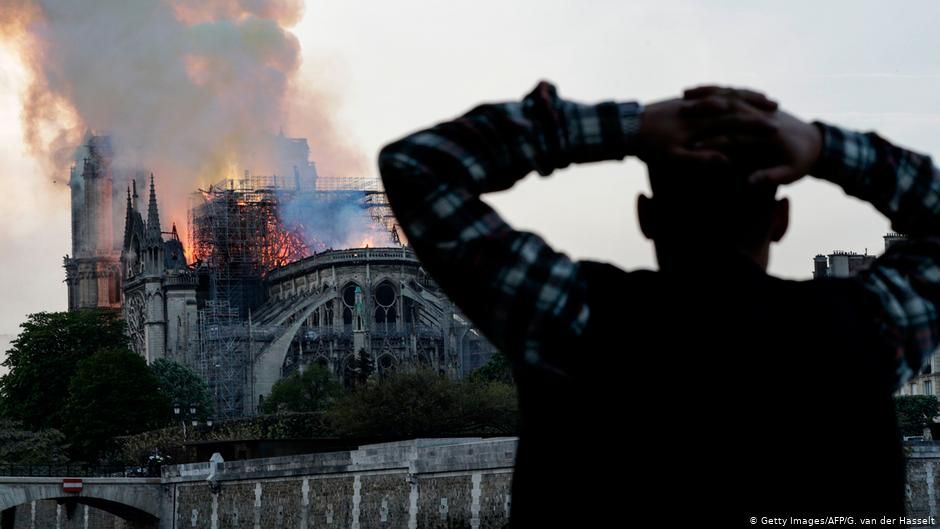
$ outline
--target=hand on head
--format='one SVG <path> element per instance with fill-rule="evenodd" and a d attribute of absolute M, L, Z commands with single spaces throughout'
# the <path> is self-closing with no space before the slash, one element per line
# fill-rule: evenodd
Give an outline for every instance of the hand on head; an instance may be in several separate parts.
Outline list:
<path fill-rule="evenodd" d="M 760 93 L 749 90 L 710 86 L 704 86 L 685 91 L 683 99 L 675 99 L 654 103 L 647 106 L 641 123 L 639 137 L 639 156 L 648 163 L 652 161 L 664 161 L 708 165 L 732 164 L 747 168 L 752 183 L 763 182 L 775 184 L 788 184 L 799 179 L 810 171 L 818 159 L 822 142 L 819 130 L 814 126 L 778 109 L 777 103 Z"/>
<path fill-rule="evenodd" d="M 794 182 L 810 172 L 818 160 L 822 145 L 821 133 L 815 126 L 781 110 L 758 104 L 762 95 L 749 90 L 710 86 L 706 86 L 687 90 L 684 94 L 684 100 L 694 104 L 686 111 L 693 115 L 700 113 L 715 117 L 710 127 L 702 130 L 705 134 L 695 146 L 706 151 L 718 150 L 730 158 L 740 156 L 743 162 L 754 168 L 749 177 L 752 182 L 766 182 L 780 185 Z M 758 133 L 743 132 L 746 125 Z"/>

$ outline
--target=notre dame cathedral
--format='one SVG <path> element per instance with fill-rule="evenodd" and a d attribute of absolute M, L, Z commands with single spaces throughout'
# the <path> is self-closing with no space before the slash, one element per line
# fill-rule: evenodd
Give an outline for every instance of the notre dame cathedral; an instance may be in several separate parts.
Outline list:
<path fill-rule="evenodd" d="M 361 377 L 366 365 L 375 377 L 394 370 L 431 369 L 458 379 L 484 364 L 495 350 L 435 285 L 409 247 L 389 237 L 377 246 L 367 237 L 355 237 L 356 242 L 342 250 L 307 246 L 294 228 L 282 225 L 281 205 L 299 196 L 334 206 L 341 200 L 385 231 L 391 216 L 382 205 L 382 192 L 318 190 L 306 140 L 278 137 L 282 149 L 292 157 L 290 178 L 273 176 L 224 181 L 199 194 L 204 203 L 190 211 L 189 256 L 175 225 L 165 232 L 161 225 L 157 194 L 159 180 L 141 171 L 122 171 L 112 167 L 113 155 L 108 137 L 88 135 L 80 165 L 71 170 L 73 255 L 65 259 L 70 311 L 91 308 L 120 310 L 125 320 L 131 348 L 150 362 L 164 357 L 189 366 L 207 381 L 216 400 L 216 414 L 222 419 L 254 414 L 278 379 L 313 364 L 325 367 L 344 384 Z M 317 222 L 304 226 L 314 234 L 335 231 L 340 222 L 322 214 Z M 138 195 L 138 188 L 148 188 L 146 205 Z"/>

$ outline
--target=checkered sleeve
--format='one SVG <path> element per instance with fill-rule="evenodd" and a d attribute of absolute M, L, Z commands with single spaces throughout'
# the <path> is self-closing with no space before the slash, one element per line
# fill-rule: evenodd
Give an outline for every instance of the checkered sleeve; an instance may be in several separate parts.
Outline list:
<path fill-rule="evenodd" d="M 908 236 L 907 240 L 891 247 L 859 279 L 877 302 L 877 321 L 888 348 L 895 360 L 897 386 L 901 385 L 925 366 L 940 343 L 937 309 L 940 304 L 940 169 L 936 168 L 929 157 L 897 147 L 873 133 L 859 133 L 817 123 L 823 134 L 823 152 L 814 175 L 837 183 L 849 194 L 869 202 L 890 219 L 893 229 Z"/>
<path fill-rule="evenodd" d="M 392 209 L 421 261 L 447 294 L 489 339 L 515 361 L 564 370 L 565 359 L 547 358 L 543 345 L 554 339 L 580 335 L 591 316 L 579 263 L 554 250 L 538 235 L 513 229 L 479 197 L 484 193 L 506 189 L 533 171 L 545 176 L 570 164 L 623 158 L 630 154 L 639 122 L 640 106 L 629 103 L 580 104 L 560 99 L 552 85 L 542 82 L 521 102 L 481 105 L 460 118 L 414 133 L 385 147 L 379 155 L 379 167 Z"/>

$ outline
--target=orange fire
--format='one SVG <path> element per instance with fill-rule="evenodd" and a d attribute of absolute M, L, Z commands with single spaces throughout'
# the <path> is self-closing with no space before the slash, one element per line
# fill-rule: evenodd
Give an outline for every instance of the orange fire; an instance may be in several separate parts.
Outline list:
<path fill-rule="evenodd" d="M 278 197 L 274 192 L 254 189 L 237 191 L 223 186 L 215 186 L 206 191 L 200 190 L 201 203 L 194 207 L 190 215 L 190 236 L 193 260 L 207 262 L 210 266 L 229 267 L 239 267 L 241 273 L 260 274 L 310 255 L 310 251 L 305 242 L 302 227 L 284 225 L 277 215 Z"/>

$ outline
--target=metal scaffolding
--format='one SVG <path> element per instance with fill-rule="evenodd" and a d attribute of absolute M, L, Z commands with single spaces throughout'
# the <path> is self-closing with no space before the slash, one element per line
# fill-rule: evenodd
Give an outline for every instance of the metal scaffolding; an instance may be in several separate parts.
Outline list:
<path fill-rule="evenodd" d="M 380 226 L 389 233 L 390 239 L 397 245 L 401 245 L 406 244 L 406 239 L 401 227 L 396 219 L 388 202 L 386 194 L 381 190 L 366 190 L 364 195 L 363 204 L 367 209 L 372 221 L 375 225 Z"/>
<path fill-rule="evenodd" d="M 238 306 L 244 318 L 247 306 L 252 304 L 250 292 L 246 292 L 246 281 L 258 280 L 267 271 L 307 256 L 309 252 L 300 227 L 287 227 L 280 221 L 279 205 L 293 195 L 294 190 L 285 190 L 278 186 L 275 177 L 251 177 L 238 180 L 230 180 L 211 186 L 206 191 L 200 190 L 194 197 L 194 203 L 190 210 L 190 238 L 192 242 L 194 259 L 205 263 L 212 268 L 218 268 L 228 281 L 220 282 L 213 293 L 219 298 L 227 299 L 234 306 Z"/>
<path fill-rule="evenodd" d="M 250 364 L 247 320 L 249 312 L 263 301 L 262 278 L 266 271 L 302 258 L 309 254 L 301 234 L 284 227 L 278 218 L 278 206 L 285 193 L 273 177 L 252 177 L 219 183 L 197 193 L 190 211 L 189 228 L 194 260 L 206 266 L 208 283 L 207 301 L 200 313 L 200 333 L 199 368 L 216 400 L 216 412 L 223 420 L 243 415 L 251 395 L 244 395 Z"/>
<path fill-rule="evenodd" d="M 223 419 L 238 417 L 254 410 L 253 399 L 245 388 L 251 387 L 250 314 L 264 299 L 262 278 L 268 271 L 306 257 L 316 250 L 318 230 L 327 226 L 305 225 L 297 221 L 288 226 L 281 215 L 281 207 L 296 199 L 300 203 L 348 203 L 361 207 L 377 230 L 387 232 L 396 245 L 401 243 L 400 229 L 377 182 L 347 180 L 332 182 L 332 189 L 304 190 L 276 177 L 247 176 L 243 179 L 224 181 L 194 194 L 189 216 L 189 239 L 193 258 L 203 270 L 205 301 L 200 311 L 200 341 L 196 368 L 206 380 L 216 400 L 216 413 Z"/>
<path fill-rule="evenodd" d="M 240 417 L 244 414 L 244 400 L 250 396 L 243 395 L 247 380 L 248 352 L 246 345 L 247 330 L 243 320 L 239 317 L 238 308 L 230 306 L 227 300 L 207 300 L 204 308 L 200 312 L 199 372 L 208 385 L 214 400 L 216 416 L 224 420 Z"/>

